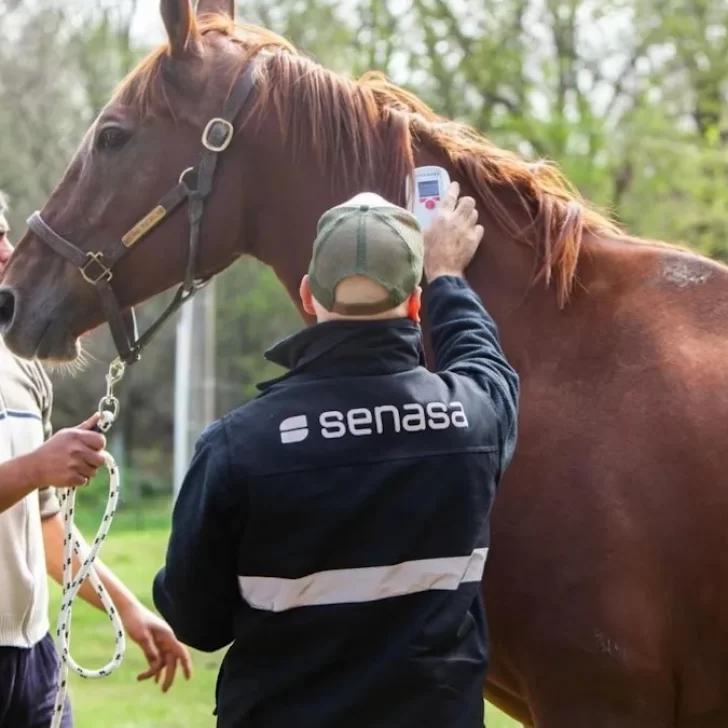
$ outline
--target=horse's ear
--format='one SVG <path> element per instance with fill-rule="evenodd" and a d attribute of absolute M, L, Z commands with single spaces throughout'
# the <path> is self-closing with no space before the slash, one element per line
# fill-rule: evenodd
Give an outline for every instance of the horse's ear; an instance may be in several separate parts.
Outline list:
<path fill-rule="evenodd" d="M 233 19 L 235 18 L 235 0 L 198 0 L 197 7 L 197 16 L 207 13 L 221 13 L 226 15 Z"/>
<path fill-rule="evenodd" d="M 198 35 L 191 0 L 160 0 L 160 10 L 167 33 L 172 57 L 181 59 L 195 53 Z"/>

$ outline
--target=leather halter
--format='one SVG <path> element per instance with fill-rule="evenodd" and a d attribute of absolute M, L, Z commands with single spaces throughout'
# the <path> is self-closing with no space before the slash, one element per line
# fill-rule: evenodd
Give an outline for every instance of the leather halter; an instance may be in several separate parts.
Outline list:
<path fill-rule="evenodd" d="M 200 227 L 205 199 L 212 190 L 213 179 L 219 155 L 228 148 L 234 136 L 233 122 L 245 105 L 254 86 L 253 63 L 252 59 L 225 103 L 220 116 L 210 119 L 203 132 L 201 140 L 203 147 L 198 164 L 183 171 L 176 186 L 160 199 L 157 205 L 118 240 L 110 251 L 84 251 L 54 231 L 42 218 L 39 211 L 34 212 L 27 221 L 29 228 L 54 251 L 78 268 L 83 278 L 97 289 L 120 359 L 126 364 L 139 360 L 142 351 L 168 318 L 210 280 L 195 279 Z M 127 314 L 123 313 L 110 283 L 113 277 L 112 267 L 120 260 L 148 233 L 187 200 L 190 231 L 185 277 L 170 303 L 160 316 L 142 335 L 138 336 L 133 306 Z"/>

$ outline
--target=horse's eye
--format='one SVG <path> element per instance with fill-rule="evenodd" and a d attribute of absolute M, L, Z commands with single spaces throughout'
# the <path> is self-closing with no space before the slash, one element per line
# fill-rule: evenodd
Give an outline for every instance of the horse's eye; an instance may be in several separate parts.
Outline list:
<path fill-rule="evenodd" d="M 100 150 L 114 150 L 119 149 L 124 146 L 130 135 L 127 131 L 119 127 L 107 127 L 100 132 L 97 141 L 97 148 Z"/>

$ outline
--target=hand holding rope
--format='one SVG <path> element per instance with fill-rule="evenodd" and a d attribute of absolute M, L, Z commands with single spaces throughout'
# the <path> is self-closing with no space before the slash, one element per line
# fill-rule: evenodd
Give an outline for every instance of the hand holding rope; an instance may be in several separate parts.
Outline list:
<path fill-rule="evenodd" d="M 76 488 L 58 489 L 64 523 L 62 599 L 57 621 L 57 635 L 60 660 L 58 684 L 53 717 L 51 728 L 60 728 L 68 689 L 68 676 L 69 668 L 84 679 L 93 679 L 107 676 L 120 666 L 125 650 L 125 636 L 122 622 L 117 610 L 97 574 L 93 565 L 107 536 L 118 504 L 120 485 L 119 470 L 112 456 L 105 451 L 106 468 L 109 474 L 109 492 L 103 518 L 87 555 L 82 559 L 81 544 L 75 536 L 73 522 L 76 494 Z M 73 603 L 85 579 L 90 579 L 112 624 L 115 635 L 114 655 L 108 663 L 99 669 L 92 670 L 81 667 L 70 655 L 71 621 Z M 114 387 L 124 376 L 125 364 L 117 358 L 111 364 L 106 377 L 107 389 L 98 406 L 99 422 L 95 429 L 103 433 L 107 433 L 119 415 L 119 401 L 114 395 Z M 72 574 L 73 551 L 83 561 L 75 579 Z"/>

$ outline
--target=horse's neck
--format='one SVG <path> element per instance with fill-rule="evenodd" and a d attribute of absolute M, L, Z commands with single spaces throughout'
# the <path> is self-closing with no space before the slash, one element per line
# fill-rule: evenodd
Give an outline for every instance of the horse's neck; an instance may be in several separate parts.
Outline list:
<path fill-rule="evenodd" d="M 460 196 L 472 196 L 480 209 L 479 223 L 484 227 L 483 241 L 466 274 L 469 283 L 480 296 L 486 308 L 498 325 L 506 352 L 516 365 L 526 352 L 524 348 L 538 342 L 537 332 L 550 330 L 558 323 L 559 311 L 555 290 L 540 282 L 533 284 L 538 244 L 531 246 L 511 240 L 505 233 L 501 225 L 484 210 L 477 193 L 466 179 L 461 179 Z M 415 151 L 415 166 L 437 165 L 446 168 L 452 180 L 462 177 L 433 145 L 425 144 Z M 512 218 L 520 229 L 526 230 L 532 225 L 520 207 L 519 197 L 513 191 L 503 190 L 500 194 L 502 203 L 510 210 Z M 424 321 L 424 331 L 428 334 L 427 323 Z"/>
<path fill-rule="evenodd" d="M 527 279 L 524 269 L 515 264 L 511 249 L 519 245 L 502 240 L 503 250 L 486 252 L 475 261 L 471 281 L 498 325 L 505 354 L 523 377 L 534 377 L 545 387 L 567 379 L 598 378 L 628 367 L 633 373 L 664 359 L 667 333 L 679 326 L 683 342 L 711 328 L 713 320 L 728 321 L 728 267 L 686 250 L 623 239 L 585 236 L 570 298 L 562 308 L 558 304 L 557 292 L 539 280 L 519 302 L 517 293 Z M 504 265 L 513 267 L 514 279 L 506 283 L 499 277 Z"/>
<path fill-rule="evenodd" d="M 557 293 L 553 284 L 547 287 L 543 280 L 533 284 L 534 253 L 531 248 L 504 238 L 491 230 L 491 238 L 483 241 L 481 249 L 466 273 L 468 282 L 481 298 L 487 310 L 497 323 L 503 348 L 508 358 L 523 377 L 543 367 L 551 368 L 591 347 L 590 340 L 605 339 L 613 317 L 613 311 L 620 301 L 610 292 L 624 288 L 623 261 L 618 260 L 620 253 L 610 251 L 608 246 L 584 243 L 584 259 L 580 265 L 571 300 L 561 309 L 558 304 Z M 274 235 L 266 236 L 264 256 L 257 255 L 273 269 L 306 323 L 314 323 L 302 310 L 298 291 L 301 278 L 306 270 L 310 253 L 309 242 L 315 232 L 310 220 L 305 222 L 294 215 L 286 221 L 291 224 Z M 425 315 L 423 325 L 430 367 L 435 364 L 429 344 L 429 326 Z"/>
<path fill-rule="evenodd" d="M 482 247 L 467 273 L 469 283 L 479 294 L 486 308 L 497 323 L 504 351 L 515 367 L 524 374 L 543 363 L 556 362 L 590 349 L 593 342 L 598 348 L 600 337 L 610 336 L 616 307 L 620 305 L 619 295 L 627 295 L 634 287 L 631 281 L 647 261 L 636 261 L 637 248 L 613 245 L 609 241 L 585 236 L 575 279 L 569 300 L 562 308 L 559 304 L 555 281 L 548 285 L 542 278 L 534 282 L 535 252 L 531 247 L 504 238 L 502 233 L 487 241 L 487 232 Z"/>
<path fill-rule="evenodd" d="M 558 307 L 557 293 L 553 285 L 547 288 L 542 280 L 533 285 L 533 275 L 536 269 L 536 248 L 508 239 L 499 224 L 482 213 L 480 221 L 485 230 L 481 248 L 467 271 L 468 281 L 478 293 L 498 325 L 505 351 L 516 367 L 525 368 L 526 362 L 541 359 L 556 349 L 555 340 L 567 347 L 584 333 L 584 321 L 591 316 L 590 307 L 579 284 L 575 287 L 573 300 L 563 311 Z M 251 191 L 269 190 L 254 201 L 258 214 L 255 246 L 247 251 L 272 267 L 305 321 L 311 323 L 301 310 L 299 292 L 300 280 L 307 269 L 318 218 L 323 210 L 362 190 L 332 188 L 325 176 L 314 164 L 292 166 L 273 139 L 266 147 L 267 164 L 254 167 L 260 170 Z M 597 271 L 602 251 L 580 264 L 580 283 L 589 286 L 601 276 Z M 439 164 L 449 166 L 432 154 L 418 154 L 416 164 Z M 475 195 L 466 182 L 462 183 L 461 195 Z M 428 332 L 426 319 L 422 324 L 427 337 Z M 449 168 L 451 178 L 457 178 L 455 171 Z M 528 221 L 524 218 L 522 227 L 527 229 Z"/>

